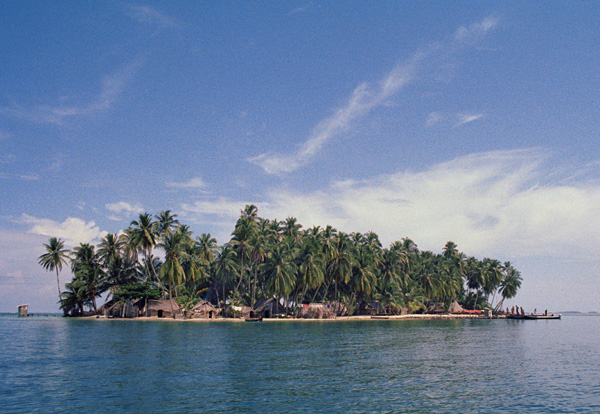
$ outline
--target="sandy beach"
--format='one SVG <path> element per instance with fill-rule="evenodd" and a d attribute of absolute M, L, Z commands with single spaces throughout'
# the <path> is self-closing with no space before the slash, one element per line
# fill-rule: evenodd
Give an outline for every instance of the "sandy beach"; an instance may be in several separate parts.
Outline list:
<path fill-rule="evenodd" d="M 287 318 L 265 318 L 261 321 L 267 323 L 296 322 L 341 322 L 364 321 L 399 320 L 428 320 L 451 319 L 488 319 L 481 315 L 457 314 L 411 314 L 407 315 L 381 315 L 374 317 L 367 315 L 362 315 L 342 316 L 330 319 Z M 221 323 L 226 322 L 233 323 L 246 322 L 245 318 L 216 318 L 212 319 L 202 318 L 185 319 L 181 318 L 149 317 L 125 318 L 111 318 L 101 315 L 93 315 L 95 316 L 76 317 L 72 319 L 91 320 L 89 319 L 99 320 L 145 321 L 176 322 L 209 323 Z M 498 318 L 505 318 L 502 314 Z"/>

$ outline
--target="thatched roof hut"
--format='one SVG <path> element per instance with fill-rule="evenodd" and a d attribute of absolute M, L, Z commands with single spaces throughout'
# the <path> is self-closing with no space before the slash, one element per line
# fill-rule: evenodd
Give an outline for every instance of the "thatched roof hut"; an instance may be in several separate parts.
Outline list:
<path fill-rule="evenodd" d="M 217 317 L 219 309 L 215 308 L 211 303 L 207 301 L 202 300 L 192 308 L 189 313 L 191 319 L 212 319 Z"/>
<path fill-rule="evenodd" d="M 248 306 L 240 305 L 229 305 L 224 311 L 225 317 L 236 318 L 250 318 L 251 316 L 252 308 Z"/>
<path fill-rule="evenodd" d="M 278 302 L 275 298 L 263 298 L 258 301 L 255 306 L 253 312 L 253 317 L 271 318 L 286 313 L 285 307 Z"/>
<path fill-rule="evenodd" d="M 139 302 L 135 302 L 128 300 L 124 302 L 109 303 L 104 305 L 103 313 L 108 317 L 121 318 L 135 318 L 139 316 L 140 312 Z"/>
<path fill-rule="evenodd" d="M 160 300 L 148 299 L 142 309 L 142 315 L 162 318 L 181 317 L 182 314 L 179 305 L 173 300 Z"/>
<path fill-rule="evenodd" d="M 444 303 L 442 302 L 436 302 L 434 303 L 428 307 L 427 312 L 427 313 L 434 314 L 441 314 L 446 312 L 446 307 Z"/>
<path fill-rule="evenodd" d="M 345 316 L 349 315 L 347 307 L 343 304 L 339 302 L 333 301 L 335 302 L 330 302 L 326 304 L 326 308 L 327 308 L 334 312 L 336 316 Z"/>
<path fill-rule="evenodd" d="M 299 309 L 298 314 L 298 318 L 309 319 L 335 319 L 336 313 L 334 309 L 328 307 L 323 303 L 312 303 L 305 305 Z"/>

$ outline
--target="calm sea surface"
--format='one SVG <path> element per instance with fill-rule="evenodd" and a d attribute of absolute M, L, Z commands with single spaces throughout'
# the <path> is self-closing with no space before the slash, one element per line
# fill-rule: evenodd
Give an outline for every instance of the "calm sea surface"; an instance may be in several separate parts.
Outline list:
<path fill-rule="evenodd" d="M 565 316 L 559 321 L 477 320 L 271 323 L 187 323 L 97 320 L 72 320 L 56 317 L 33 317 L 24 319 L 0 315 L 0 411 L 9 413 L 50 412 L 142 412 L 146 413 L 217 412 L 313 412 L 352 413 L 379 412 L 592 413 L 600 413 L 600 316 Z"/>

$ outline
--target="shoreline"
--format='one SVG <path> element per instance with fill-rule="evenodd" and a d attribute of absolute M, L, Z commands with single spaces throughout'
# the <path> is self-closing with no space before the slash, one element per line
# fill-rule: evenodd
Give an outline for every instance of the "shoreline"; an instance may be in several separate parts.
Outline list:
<path fill-rule="evenodd" d="M 370 315 L 362 315 L 342 316 L 330 319 L 286 318 L 264 318 L 261 322 L 271 323 L 284 322 L 343 322 L 366 321 L 414 320 L 438 320 L 449 319 L 453 320 L 468 319 L 492 319 L 480 315 L 440 314 L 412 314 L 408 315 L 379 315 L 375 319 Z M 213 319 L 201 318 L 188 319 L 178 318 L 161 318 L 154 316 L 148 317 L 146 316 L 134 318 L 110 318 L 100 315 L 92 315 L 94 316 L 74 317 L 68 319 L 81 320 L 128 321 L 152 321 L 175 322 L 208 323 L 233 323 L 246 322 L 245 318 L 217 318 Z M 506 319 L 505 315 L 500 315 L 493 318 L 496 319 Z"/>

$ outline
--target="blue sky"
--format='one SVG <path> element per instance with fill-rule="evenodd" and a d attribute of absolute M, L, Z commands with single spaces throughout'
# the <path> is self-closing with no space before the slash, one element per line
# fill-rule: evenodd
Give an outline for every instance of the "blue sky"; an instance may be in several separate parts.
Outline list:
<path fill-rule="evenodd" d="M 71 247 L 123 229 L 140 213 L 170 209 L 197 234 L 209 232 L 225 243 L 244 204 L 256 204 L 262 217 L 283 219 L 293 215 L 306 227 L 331 224 L 343 231 L 377 231 L 385 245 L 408 236 L 422 249 L 438 252 L 449 239 L 468 255 L 509 260 L 521 271 L 525 282 L 514 303 L 529 308 L 561 310 L 600 310 L 600 270 L 597 254 L 600 249 L 600 131 L 597 100 L 600 92 L 600 5 L 595 2 L 226 2 L 47 2 L 3 1 L 0 26 L 0 311 L 14 311 L 19 303 L 30 303 L 33 312 L 57 310 L 54 276 L 36 263 L 49 236 L 62 237 Z"/>

